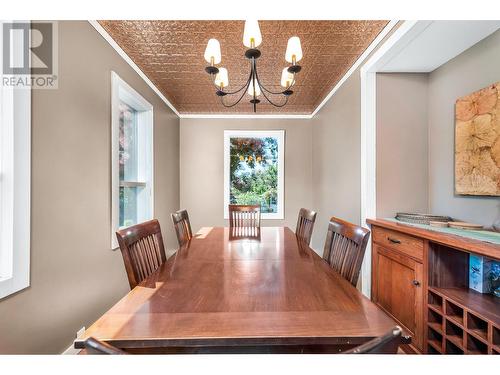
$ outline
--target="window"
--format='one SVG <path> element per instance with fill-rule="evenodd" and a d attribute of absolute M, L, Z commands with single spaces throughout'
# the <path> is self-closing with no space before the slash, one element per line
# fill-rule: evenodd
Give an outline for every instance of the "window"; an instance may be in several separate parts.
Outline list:
<path fill-rule="evenodd" d="M 120 78 L 116 73 L 112 72 L 112 186 L 112 248 L 118 247 L 115 232 L 119 229 L 149 220 L 153 218 L 153 110 L 152 105 Z"/>
<path fill-rule="evenodd" d="M 284 209 L 283 205 L 284 141 L 284 131 L 224 131 L 224 217 L 228 219 L 228 204 L 260 204 L 263 219 L 283 219 Z"/>
<path fill-rule="evenodd" d="M 31 123 L 31 91 L 27 88 L 18 88 L 3 86 L 0 82 L 0 299 L 29 286 L 30 266 L 30 189 L 31 185 L 30 154 L 31 141 L 30 137 Z M 9 56 L 22 56 L 24 44 L 23 39 L 14 33 L 11 37 Z M 0 61 L 3 61 L 3 38 L 0 34 Z"/>

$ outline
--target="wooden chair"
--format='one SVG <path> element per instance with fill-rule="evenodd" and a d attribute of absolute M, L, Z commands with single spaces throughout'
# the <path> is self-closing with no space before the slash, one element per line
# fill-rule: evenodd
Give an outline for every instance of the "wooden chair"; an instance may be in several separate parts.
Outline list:
<path fill-rule="evenodd" d="M 327 261 L 334 270 L 338 272 L 353 285 L 356 286 L 370 232 L 369 230 L 334 217 L 331 217 L 324 248 L 323 259 Z"/>
<path fill-rule="evenodd" d="M 316 217 L 316 212 L 303 208 L 301 208 L 299 212 L 295 234 L 302 241 L 309 245 L 311 240 L 313 230 Z"/>
<path fill-rule="evenodd" d="M 120 230 L 116 233 L 118 241 L 122 254 L 130 286 L 131 289 L 152 273 L 166 261 L 165 251 L 160 226 L 158 220 L 151 220 L 146 222 L 139 224 Z"/>
<path fill-rule="evenodd" d="M 342 353 L 343 354 L 396 354 L 398 351 L 399 345 L 403 343 L 408 343 L 409 338 L 405 337 L 402 341 L 402 329 L 398 326 L 396 326 L 387 333 L 380 337 L 371 340 L 366 343 L 359 346 L 355 348 Z"/>
<path fill-rule="evenodd" d="M 229 224 L 230 228 L 260 228 L 260 218 L 261 210 L 260 205 L 229 205 Z"/>
<path fill-rule="evenodd" d="M 171 214 L 172 221 L 174 225 L 179 245 L 181 247 L 193 237 L 188 214 L 187 210 L 181 210 Z"/>
<path fill-rule="evenodd" d="M 127 353 L 107 343 L 98 340 L 92 337 L 90 337 L 84 341 L 84 345 L 86 350 L 88 354 L 114 355 L 123 355 L 127 354 Z"/>
<path fill-rule="evenodd" d="M 230 227 L 229 230 L 229 239 L 230 241 L 243 239 L 247 239 L 256 240 L 260 241 L 261 237 L 261 234 L 260 227 Z"/>

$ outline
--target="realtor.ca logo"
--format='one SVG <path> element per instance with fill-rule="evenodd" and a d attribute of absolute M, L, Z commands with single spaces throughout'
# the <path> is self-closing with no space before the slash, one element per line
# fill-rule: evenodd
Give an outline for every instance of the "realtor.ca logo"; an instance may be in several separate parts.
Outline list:
<path fill-rule="evenodd" d="M 57 88 L 58 84 L 57 67 L 58 69 L 57 48 L 57 22 L 38 22 L 2 22 L 1 36 L 2 70 L 1 83 L 3 87 L 53 89 Z"/>

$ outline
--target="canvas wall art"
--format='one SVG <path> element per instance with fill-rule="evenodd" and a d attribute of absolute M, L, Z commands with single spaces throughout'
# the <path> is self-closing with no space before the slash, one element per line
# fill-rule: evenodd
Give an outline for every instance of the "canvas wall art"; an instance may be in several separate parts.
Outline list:
<path fill-rule="evenodd" d="M 500 81 L 487 87 L 463 97 L 457 99 L 455 109 L 455 193 L 462 195 L 493 196 L 500 196 Z"/>

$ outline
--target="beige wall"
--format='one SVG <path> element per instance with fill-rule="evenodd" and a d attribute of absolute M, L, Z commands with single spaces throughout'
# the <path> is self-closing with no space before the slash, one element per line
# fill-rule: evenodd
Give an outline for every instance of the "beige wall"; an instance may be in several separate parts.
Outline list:
<path fill-rule="evenodd" d="M 179 120 L 173 113 L 92 27 L 88 22 L 59 22 L 59 90 L 34 90 L 32 96 L 32 197 L 31 220 L 31 287 L 0 301 L 0 353 L 60 353 L 70 345 L 77 330 L 92 323 L 129 290 L 120 251 L 110 251 L 110 133 L 111 106 L 110 91 L 110 71 L 114 70 L 154 106 L 155 196 L 155 214 L 159 219 L 167 240 L 167 247 L 174 247 L 176 242 L 170 223 L 169 213 L 178 208 L 179 191 L 178 180 L 178 154 Z"/>
<path fill-rule="evenodd" d="M 335 216 L 359 224 L 360 220 L 360 81 L 359 70 L 356 70 L 339 89 L 332 98 L 317 114 L 312 120 L 313 158 L 313 201 L 312 208 L 318 212 L 312 240 L 312 246 L 318 253 L 322 254 L 328 224 L 330 217 Z"/>
<path fill-rule="evenodd" d="M 357 224 L 361 222 L 361 161 L 360 157 L 361 137 L 361 92 L 360 69 L 358 67 L 351 75 L 312 119 L 312 133 L 313 153 L 312 157 L 313 173 L 313 202 L 312 206 L 318 213 L 312 240 L 312 248 L 322 255 L 329 220 L 333 215 Z M 390 31 L 360 66 L 383 44 L 401 24 L 401 21 Z"/>
<path fill-rule="evenodd" d="M 500 80 L 500 30 L 493 34 L 429 74 L 377 74 L 377 216 L 382 217 L 393 216 L 396 211 L 428 211 L 435 214 L 448 215 L 456 219 L 464 220 L 491 226 L 496 220 L 500 220 L 500 197 L 483 197 L 461 196 L 454 194 L 454 115 L 456 99 Z"/>
<path fill-rule="evenodd" d="M 180 134 L 180 160 L 181 164 L 180 183 L 181 188 L 180 199 L 180 205 L 189 211 L 191 223 L 194 231 L 204 226 L 221 226 L 225 224 L 223 217 L 224 200 L 223 175 L 224 153 L 223 136 L 224 130 L 285 130 L 285 179 L 284 184 L 285 220 L 264 220 L 262 224 L 266 226 L 274 226 L 285 225 L 295 229 L 296 220 L 298 212 L 301 207 L 311 207 L 311 125 L 309 120 L 291 119 L 181 119 Z"/>
<path fill-rule="evenodd" d="M 490 36 L 431 73 L 429 77 L 429 157 L 430 161 L 429 188 L 430 206 L 433 213 L 440 214 L 445 214 L 456 218 L 489 226 L 496 220 L 500 220 L 500 197 L 470 197 L 454 195 L 454 121 L 455 99 L 485 87 L 492 83 L 500 81 L 500 30 Z"/>
<path fill-rule="evenodd" d="M 378 73 L 377 78 L 377 109 L 376 150 L 377 156 L 376 171 L 377 217 L 394 217 L 396 212 L 428 212 L 428 151 L 427 100 L 428 74 L 420 74 L 401 73 L 382 74 Z"/>
<path fill-rule="evenodd" d="M 168 248 L 175 248 L 176 242 L 168 214 L 182 206 L 189 210 L 194 231 L 203 226 L 224 225 L 223 212 L 223 131 L 227 129 L 285 130 L 285 220 L 264 221 L 263 225 L 286 225 L 294 228 L 299 207 L 307 207 L 319 212 L 311 246 L 317 251 L 322 252 L 328 221 L 331 216 L 337 216 L 355 223 L 360 223 L 360 77 L 357 69 L 312 120 L 282 119 L 178 119 L 142 80 L 87 22 L 60 22 L 59 27 L 59 90 L 34 90 L 32 117 L 32 180 L 31 287 L 0 301 L 0 353 L 59 353 L 68 346 L 79 328 L 92 322 L 127 292 L 128 288 L 120 252 L 110 251 L 110 71 L 114 70 L 126 81 L 154 105 L 155 141 L 155 215 L 160 220 Z M 500 58 L 500 32 L 492 36 L 429 75 L 426 79 L 393 75 L 379 79 L 380 109 L 378 141 L 385 140 L 387 147 L 377 147 L 378 179 L 390 182 L 378 188 L 377 203 L 383 216 L 391 214 L 393 210 L 423 207 L 427 191 L 431 211 L 487 224 L 498 218 L 500 206 L 497 198 L 466 198 L 453 196 L 453 106 L 456 98 L 499 80 L 498 65 Z M 425 176 L 425 125 L 422 118 L 428 110 L 429 142 L 428 183 Z M 415 96 L 416 104 L 412 106 L 397 92 L 401 87 Z M 409 150 L 422 155 L 420 161 L 415 158 L 394 160 L 394 154 L 406 155 Z M 407 195 L 393 195 L 412 188 L 423 194 L 406 201 Z M 405 105 L 413 119 L 402 126 Z M 393 170 L 408 177 L 394 181 Z M 427 109 L 421 98 L 428 95 Z M 417 134 L 417 142 L 412 142 L 411 134 Z"/>

